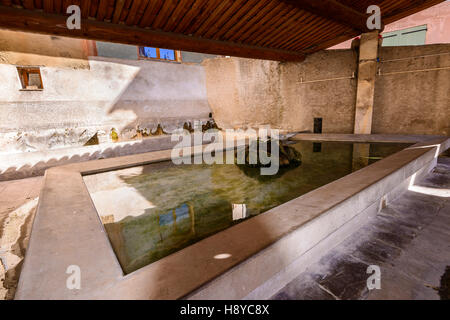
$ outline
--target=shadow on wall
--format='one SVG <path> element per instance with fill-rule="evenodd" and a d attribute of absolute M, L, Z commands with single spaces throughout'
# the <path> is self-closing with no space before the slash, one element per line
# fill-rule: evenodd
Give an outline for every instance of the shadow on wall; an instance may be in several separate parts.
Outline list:
<path fill-rule="evenodd" d="M 82 146 L 96 133 L 100 143 L 110 141 L 109 132 L 112 127 L 118 128 L 123 124 L 136 118 L 132 112 L 108 115 L 109 111 L 119 99 L 139 71 L 139 66 L 133 66 L 105 61 L 88 61 L 90 69 L 83 69 L 56 67 L 42 67 L 41 72 L 45 90 L 39 91 L 23 91 L 17 78 L 17 71 L 14 65 L 6 64 L 0 65 L 1 70 L 0 75 L 0 105 L 2 109 L 0 116 L 2 153 L 14 153 L 26 151 L 41 151 L 71 146 Z M 105 79 L 104 74 L 114 69 L 116 74 L 115 78 Z"/>
<path fill-rule="evenodd" d="M 5 111 L 0 115 L 1 130 L 4 134 L 1 140 L 3 152 L 36 151 L 72 145 L 83 145 L 96 134 L 100 143 L 118 140 L 123 141 L 130 140 L 139 133 L 171 132 L 174 128 L 182 128 L 185 122 L 202 121 L 209 121 L 211 111 L 207 100 L 204 74 L 202 66 L 148 61 L 131 61 L 108 58 L 90 57 L 90 70 L 77 70 L 66 68 L 41 68 L 45 89 L 40 92 L 23 92 L 16 80 L 17 72 L 14 66 L 8 65 L 0 66 L 4 72 L 0 74 L 1 87 L 5 89 L 0 95 L 0 104 Z M 110 139 L 113 127 L 118 139 Z"/>
<path fill-rule="evenodd" d="M 16 65 L 27 65 L 57 67 L 69 67 L 74 68 L 89 69 L 89 64 L 88 57 L 96 54 L 94 41 L 55 36 L 35 34 L 6 30 L 0 30 L 0 62 Z"/>
<path fill-rule="evenodd" d="M 113 105 L 108 111 L 108 115 L 130 112 L 136 117 L 120 128 L 120 134 L 124 139 L 128 139 L 140 132 L 156 131 L 160 125 L 162 130 L 169 133 L 175 129 L 182 128 L 185 122 L 202 121 L 208 121 L 211 110 L 208 103 L 206 92 L 206 82 L 202 66 L 155 61 L 135 61 L 127 60 L 126 64 L 132 66 L 138 66 L 139 70 L 133 80 L 116 100 Z M 116 76 L 115 70 L 106 70 L 105 78 L 109 80 Z M 123 63 L 122 60 L 112 58 L 105 61 Z M 97 60 L 99 58 L 91 58 Z"/>
<path fill-rule="evenodd" d="M 0 180 L 20 178 L 42 174 L 48 167 L 70 163 L 171 148 L 167 140 L 155 137 L 200 120 L 204 122 L 209 121 L 211 112 L 207 101 L 204 75 L 202 66 L 173 64 L 161 62 L 135 61 L 96 57 L 90 57 L 90 70 L 81 70 L 65 68 L 43 68 L 45 90 L 41 92 L 23 92 L 18 90 L 15 82 L 11 80 L 17 73 L 14 66 L 9 65 L 5 66 L 5 93 L 12 93 L 0 98 L 6 110 L 0 117 L 4 133 L 2 138 L 3 152 L 0 157 L 6 160 L 0 174 Z M 119 146 L 111 146 L 111 142 L 124 143 Z M 77 86 L 69 85 L 69 80 Z M 71 149 L 63 148 L 72 145 Z"/>

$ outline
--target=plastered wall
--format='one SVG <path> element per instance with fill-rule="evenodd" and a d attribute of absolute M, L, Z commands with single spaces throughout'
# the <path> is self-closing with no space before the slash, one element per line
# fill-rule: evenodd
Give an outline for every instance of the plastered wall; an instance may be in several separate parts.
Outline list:
<path fill-rule="evenodd" d="M 37 151 L 70 146 L 82 146 L 95 135 L 100 143 L 110 141 L 115 137 L 111 130 L 115 131 L 119 140 L 135 139 L 138 131 L 155 132 L 158 124 L 167 132 L 183 125 L 185 121 L 207 120 L 211 111 L 207 102 L 204 68 L 199 65 L 192 65 L 166 62 L 120 59 L 106 57 L 88 56 L 95 51 L 89 51 L 87 41 L 64 38 L 54 39 L 48 36 L 0 31 L 0 55 L 3 59 L 0 64 L 0 144 L 3 152 Z M 22 91 L 16 65 L 25 66 L 40 66 L 44 89 L 40 91 Z M 22 46 L 16 41 L 15 34 L 18 34 L 26 45 Z M 38 47 L 32 45 L 39 40 L 43 40 Z M 58 43 L 63 43 L 64 47 L 58 47 Z"/>
<path fill-rule="evenodd" d="M 323 133 L 353 133 L 357 82 L 357 51 L 350 49 L 344 50 L 327 50 L 311 55 L 302 63 L 283 63 L 237 58 L 217 58 L 203 62 L 206 71 L 208 99 L 216 120 L 223 127 L 238 127 L 244 124 L 256 126 L 266 124 L 276 128 L 292 131 L 313 131 L 314 118 L 323 118 Z M 377 66 L 378 72 L 375 85 L 375 93 L 372 133 L 411 134 L 433 134 L 450 135 L 450 44 L 381 48 L 380 61 Z"/>
<path fill-rule="evenodd" d="M 204 60 L 201 64 L 189 64 L 112 58 L 96 56 L 96 48 L 91 41 L 19 33 L 2 30 L 0 36 L 0 138 L 1 152 L 39 151 L 70 146 L 82 146 L 96 135 L 99 143 L 111 141 L 114 137 L 111 130 L 117 132 L 118 138 L 124 140 L 136 138 L 138 130 L 154 131 L 159 123 L 167 133 L 189 121 L 208 120 L 210 112 L 221 128 L 242 128 L 266 125 L 290 131 L 313 131 L 314 118 L 323 118 L 323 133 L 353 133 L 357 75 L 357 52 L 351 49 L 323 51 L 310 56 L 302 63 L 282 63 L 271 61 L 218 57 Z M 449 134 L 450 104 L 450 44 L 409 47 L 381 48 L 376 83 L 372 132 L 402 134 Z M 40 66 L 44 87 L 43 91 L 22 91 L 17 69 L 18 65 Z"/>

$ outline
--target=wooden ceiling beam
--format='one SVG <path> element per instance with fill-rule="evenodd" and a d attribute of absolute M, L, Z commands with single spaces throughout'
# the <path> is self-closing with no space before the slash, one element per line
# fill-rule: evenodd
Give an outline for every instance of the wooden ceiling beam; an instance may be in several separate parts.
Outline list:
<path fill-rule="evenodd" d="M 367 21 L 368 15 L 360 12 L 350 7 L 346 6 L 335 0 L 280 0 L 283 2 L 327 19 L 347 26 L 362 33 L 370 31 L 367 28 Z"/>
<path fill-rule="evenodd" d="M 75 29 L 71 30 L 67 28 L 66 23 L 67 15 L 52 14 L 10 7 L 0 6 L 0 28 L 13 30 L 94 40 L 111 42 L 134 45 L 160 47 L 170 49 L 205 53 L 210 54 L 225 55 L 259 59 L 275 60 L 282 61 L 304 61 L 305 55 L 299 52 L 268 48 L 232 42 L 214 40 L 168 32 L 158 31 L 128 26 L 124 24 L 116 24 L 88 19 L 81 19 L 81 30 Z"/>
<path fill-rule="evenodd" d="M 409 7 L 405 9 L 399 10 L 395 10 L 384 17 L 383 21 L 386 24 L 392 23 L 403 18 L 414 14 L 418 12 L 422 11 L 445 1 L 446 0 L 413 0 L 415 1 L 411 1 L 411 3 Z"/>

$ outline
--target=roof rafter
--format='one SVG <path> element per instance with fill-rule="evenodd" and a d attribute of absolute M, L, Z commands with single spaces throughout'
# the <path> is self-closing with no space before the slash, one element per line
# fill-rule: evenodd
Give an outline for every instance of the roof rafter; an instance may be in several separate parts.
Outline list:
<path fill-rule="evenodd" d="M 135 45 L 160 47 L 170 49 L 198 52 L 221 55 L 225 55 L 272 60 L 291 61 L 304 61 L 305 55 L 300 52 L 290 51 L 279 49 L 256 46 L 233 42 L 213 40 L 204 38 L 148 29 L 133 27 L 122 24 L 114 24 L 87 19 L 81 19 L 81 30 L 71 30 L 66 27 L 66 21 L 67 17 L 63 15 L 50 14 L 29 10 L 0 6 L 0 28 L 20 31 L 24 31 L 63 36 L 78 38 L 112 42 Z"/>
<path fill-rule="evenodd" d="M 366 14 L 366 8 L 372 4 L 374 0 L 203 0 L 72 0 L 81 6 L 82 30 L 68 30 L 65 21 L 69 15 L 64 8 L 71 2 L 63 0 L 0 0 L 0 28 L 22 31 L 144 46 L 149 46 L 222 55 L 261 59 L 287 61 L 301 61 L 307 55 L 332 46 L 361 34 L 367 32 L 367 20 L 370 14 Z M 446 0 L 384 0 L 376 2 L 382 11 L 382 22 L 388 24 Z"/>
<path fill-rule="evenodd" d="M 369 31 L 367 27 L 367 21 L 368 15 L 360 12 L 337 1 L 333 0 L 280 0 L 283 2 L 327 19 L 334 21 L 352 28 L 362 33 Z"/>

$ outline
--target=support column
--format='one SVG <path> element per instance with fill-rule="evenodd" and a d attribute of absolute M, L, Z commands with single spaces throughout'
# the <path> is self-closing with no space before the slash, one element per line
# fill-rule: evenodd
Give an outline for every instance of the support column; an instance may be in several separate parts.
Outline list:
<path fill-rule="evenodd" d="M 354 134 L 371 134 L 375 83 L 377 68 L 377 64 L 379 40 L 379 30 L 368 33 L 362 34 L 360 42 L 359 53 L 358 81 L 357 86 L 357 93 L 355 113 Z M 354 144 L 353 149 L 352 166 L 353 172 L 361 168 L 368 165 L 370 153 L 370 144 Z"/>
<path fill-rule="evenodd" d="M 354 134 L 371 134 L 372 124 L 372 119 L 374 96 L 375 79 L 377 70 L 377 63 L 379 39 L 379 30 L 362 34 L 360 42 L 359 55 L 358 81 L 357 86 L 357 93 L 355 113 Z"/>

